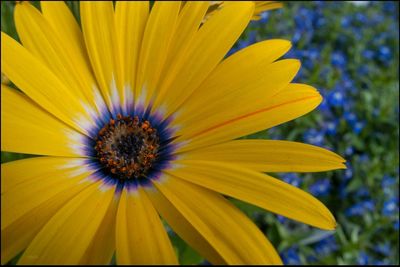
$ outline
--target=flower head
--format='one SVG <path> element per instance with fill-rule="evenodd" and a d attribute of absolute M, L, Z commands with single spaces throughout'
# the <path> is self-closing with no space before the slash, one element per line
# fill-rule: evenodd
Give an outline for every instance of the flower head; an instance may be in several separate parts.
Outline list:
<path fill-rule="evenodd" d="M 277 140 L 235 140 L 239 137 L 275 126 L 303 115 L 314 109 L 323 99 L 312 86 L 291 83 L 301 64 L 293 59 L 278 60 L 292 45 L 286 40 L 270 40 L 257 43 L 223 59 L 257 11 L 253 2 L 231 2 L 216 11 L 205 21 L 209 2 L 189 1 L 185 3 L 156 1 L 150 10 L 149 2 L 115 2 L 94 2 L 84 1 L 80 3 L 81 27 L 64 3 L 42 1 L 41 12 L 25 1 L 15 7 L 15 21 L 21 44 L 2 32 L 2 71 L 21 91 L 2 85 L 2 150 L 43 156 L 2 164 L 2 265 L 23 251 L 19 264 L 108 264 L 115 252 L 117 264 L 158 263 L 177 264 L 177 258 L 160 216 L 184 240 L 213 264 L 281 263 L 280 257 L 261 231 L 223 195 L 239 199 L 292 219 L 323 229 L 335 229 L 335 219 L 326 207 L 311 195 L 263 172 L 313 172 L 344 168 L 343 159 L 332 152 L 311 145 Z"/>

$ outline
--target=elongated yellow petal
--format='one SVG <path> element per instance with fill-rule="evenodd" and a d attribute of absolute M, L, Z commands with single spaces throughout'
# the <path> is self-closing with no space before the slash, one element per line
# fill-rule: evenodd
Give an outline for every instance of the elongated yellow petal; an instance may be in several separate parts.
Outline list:
<path fill-rule="evenodd" d="M 76 194 L 91 184 L 87 182 L 82 182 L 91 172 L 83 170 L 84 166 L 79 161 L 68 158 L 41 157 L 15 161 L 1 165 L 2 183 L 1 208 L 2 209 L 1 224 L 1 262 L 3 265 L 29 245 L 34 237 L 51 217 L 69 200 Z"/>
<path fill-rule="evenodd" d="M 84 255 L 78 264 L 83 265 L 106 265 L 110 264 L 113 255 L 115 251 L 116 238 L 115 237 L 116 217 L 118 208 L 118 204 L 120 199 L 121 194 L 118 192 L 116 192 L 113 197 L 113 198 L 103 219 L 89 246 L 86 250 Z"/>
<path fill-rule="evenodd" d="M 155 91 L 157 83 L 159 78 L 168 52 L 168 48 L 175 30 L 176 24 L 181 3 L 176 1 L 156 1 L 153 6 L 148 20 L 144 34 L 142 43 L 138 68 L 136 88 L 136 98 L 143 102 L 137 104 L 147 106 Z"/>
<path fill-rule="evenodd" d="M 204 126 L 203 130 L 197 132 L 191 137 L 182 138 L 183 140 L 188 138 L 187 144 L 178 150 L 184 151 L 219 143 L 233 139 L 272 127 L 304 115 L 314 109 L 321 102 L 322 98 L 318 92 L 311 86 L 300 84 L 290 84 L 277 94 L 272 96 L 268 104 L 263 108 L 235 117 L 233 117 L 228 120 L 222 121 L 217 124 L 209 125 L 206 118 L 201 121 Z"/>
<path fill-rule="evenodd" d="M 5 181 L 3 185 L 7 186 L 2 196 L 2 210 L 6 216 L 2 216 L 1 221 L 1 225 L 2 229 L 15 221 L 26 212 L 34 208 L 46 200 L 71 187 L 90 174 L 90 170 L 85 169 L 82 160 L 63 158 L 59 159 L 50 157 L 43 158 L 39 158 L 23 160 L 4 164 L 5 169 L 3 172 Z M 42 172 L 31 172 L 37 176 L 28 174 L 22 175 L 15 169 L 19 167 L 37 167 L 46 164 L 50 166 L 44 167 Z M 14 169 L 16 174 L 12 173 Z M 36 163 L 39 165 L 32 166 Z M 69 166 L 73 163 L 73 167 Z M 77 177 L 76 173 L 80 174 Z M 78 167 L 80 163 L 81 168 Z"/>
<path fill-rule="evenodd" d="M 220 195 L 206 189 L 184 181 L 177 178 L 168 177 L 167 180 L 153 182 L 157 188 L 198 231 L 218 252 L 228 264 L 281 264 L 280 259 L 274 248 L 256 226 L 240 211 L 227 200 Z"/>
<path fill-rule="evenodd" d="M 229 110 L 233 110 L 242 106 L 254 107 L 262 105 L 262 99 L 267 99 L 273 95 L 289 83 L 300 66 L 299 62 L 291 60 L 270 64 L 288 51 L 291 46 L 290 42 L 285 40 L 267 40 L 250 46 L 232 55 L 218 65 L 210 75 L 182 106 L 173 122 L 179 124 L 185 122 L 188 124 L 193 121 L 207 117 L 208 122 L 208 114 L 218 113 L 229 103 L 230 107 Z M 252 98 L 254 99 L 243 99 L 243 97 Z M 234 105 L 239 102 L 241 105 Z"/>
<path fill-rule="evenodd" d="M 78 264 L 84 255 L 85 251 L 90 245 L 112 201 L 115 191 L 113 187 L 107 187 L 103 185 L 103 181 L 98 181 L 91 185 L 72 199 L 54 215 L 36 236 L 25 251 L 19 261 L 19 264 Z"/>
<path fill-rule="evenodd" d="M 255 7 L 254 12 L 252 18 L 252 20 L 259 20 L 261 17 L 261 13 L 265 12 L 266 11 L 275 9 L 283 7 L 282 3 L 281 3 L 274 1 L 252 1 L 255 3 Z M 207 20 L 216 13 L 216 11 L 220 9 L 230 5 L 233 1 L 211 1 L 209 5 L 210 7 L 204 19 L 205 22 Z"/>
<path fill-rule="evenodd" d="M 125 91 L 125 109 L 128 110 L 133 104 L 133 98 L 134 94 L 137 68 L 143 36 L 149 13 L 149 1 L 117 1 L 115 7 L 115 20 L 116 34 L 120 48 L 121 60 L 123 72 L 123 79 Z"/>
<path fill-rule="evenodd" d="M 58 37 L 63 40 L 68 42 L 67 44 L 70 51 L 74 51 L 80 56 L 76 57 L 82 59 L 89 64 L 89 59 L 86 51 L 83 36 L 80 27 L 78 23 L 75 19 L 72 13 L 64 1 L 41 1 L 40 4 L 43 15 L 46 19 L 50 25 L 52 25 L 53 29 L 62 29 L 62 31 L 55 31 Z M 88 65 L 89 70 L 91 65 Z"/>
<path fill-rule="evenodd" d="M 20 4 L 16 5 L 14 14 L 16 26 L 20 39 L 25 47 L 34 55 L 43 62 L 54 72 L 60 80 L 64 82 L 76 97 L 93 105 L 94 98 L 92 90 L 95 84 L 92 74 L 89 68 L 89 63 L 86 58 L 81 49 L 77 49 L 76 45 L 73 40 L 65 39 L 63 34 L 59 34 L 56 30 L 37 9 L 27 2 L 23 2 Z M 60 20 L 64 18 L 65 24 L 63 28 L 67 28 L 67 32 L 71 31 L 70 27 L 77 26 L 70 21 L 72 15 L 64 3 L 54 3 L 58 7 L 53 8 L 53 3 L 44 4 L 46 12 L 53 19 L 53 12 L 60 15 Z M 80 34 L 79 27 L 78 31 L 75 35 Z M 51 7 L 49 12 L 47 7 Z"/>
<path fill-rule="evenodd" d="M 66 86 L 50 69 L 18 43 L 2 31 L 1 36 L 1 51 L 2 55 L 1 66 L 2 72 L 20 89 L 38 104 L 45 109 L 69 125 L 87 134 L 87 124 L 90 118 L 81 101 L 74 96 L 72 92 Z"/>
<path fill-rule="evenodd" d="M 177 162 L 178 166 L 172 170 L 165 171 L 170 174 L 190 182 L 253 204 L 273 212 L 304 223 L 323 229 L 331 230 L 335 228 L 336 224 L 334 218 L 330 212 L 320 201 L 304 191 L 270 176 L 246 169 L 228 163 L 205 161 L 183 160 Z"/>
<path fill-rule="evenodd" d="M 82 86 L 80 88 L 93 109 L 95 106 L 100 114 L 107 110 L 104 100 L 100 97 L 99 87 L 93 73 L 89 58 L 87 52 L 82 32 L 71 11 L 63 1 L 41 1 L 41 9 L 43 16 L 54 29 L 53 34 L 54 32 L 66 50 L 68 59 L 71 61 L 75 72 L 65 75 L 75 75 Z M 63 29 L 61 31 L 57 29 Z"/>
<path fill-rule="evenodd" d="M 336 154 L 328 150 L 314 146 L 296 142 L 272 140 L 236 140 L 191 151 L 182 155 L 182 159 L 216 161 L 233 163 L 253 170 L 265 172 L 315 172 L 346 168 L 343 163 L 345 160 Z"/>
<path fill-rule="evenodd" d="M 32 154 L 62 156 L 85 156 L 84 152 L 85 146 L 83 143 L 86 137 L 62 122 L 41 108 L 31 100 L 16 90 L 1 84 L 1 126 L 2 130 L 1 145 L 1 150 L 6 151 Z"/>
<path fill-rule="evenodd" d="M 219 11 L 203 25 L 193 38 L 190 47 L 182 54 L 175 59 L 168 72 L 157 96 L 156 106 L 164 106 L 166 110 L 166 115 L 176 110 L 204 80 L 222 59 L 243 31 L 248 23 L 253 11 L 255 5 L 251 2 L 238 2 Z"/>
<path fill-rule="evenodd" d="M 118 39 L 116 39 L 113 2 L 109 1 L 98 1 L 94 2 L 86 1 L 80 1 L 80 10 L 82 29 L 88 53 L 93 70 L 103 96 L 111 111 L 115 113 L 120 112 L 119 108 L 124 98 L 120 52 L 119 51 Z"/>
<path fill-rule="evenodd" d="M 252 20 L 259 20 L 261 17 L 261 13 L 265 12 L 266 11 L 280 8 L 284 5 L 283 4 L 275 1 L 255 1 L 256 5 L 255 6 L 254 14 L 252 18 Z"/>
<path fill-rule="evenodd" d="M 165 62 L 159 84 L 162 84 L 169 71 L 170 67 L 179 56 L 186 53 L 187 49 L 191 46 L 191 42 L 193 38 L 197 32 L 204 17 L 204 15 L 209 5 L 208 1 L 189 1 L 184 4 L 179 14 L 176 29 L 172 38 L 170 45 L 168 49 L 167 58 Z"/>
<path fill-rule="evenodd" d="M 287 59 L 276 62 L 266 67 L 257 64 L 249 68 L 233 67 L 237 64 L 231 65 L 231 68 L 222 75 L 215 77 L 204 83 L 205 92 L 209 90 L 221 93 L 210 93 L 212 98 L 207 97 L 207 92 L 202 93 L 202 86 L 199 90 L 197 96 L 192 97 L 194 100 L 192 105 L 188 104 L 186 109 L 181 109 L 182 123 L 178 118 L 176 123 L 182 127 L 182 138 L 192 135 L 203 130 L 203 129 L 242 115 L 250 113 L 263 108 L 270 103 L 274 95 L 289 84 L 297 72 L 300 66 L 299 61 Z M 241 72 L 236 72 L 236 70 L 241 70 Z"/>
<path fill-rule="evenodd" d="M 120 204 L 118 209 L 116 235 L 117 248 L 116 255 L 118 264 L 178 264 L 175 252 L 161 221 L 155 209 L 142 188 L 137 188 L 131 191 L 123 190 Z"/>
<path fill-rule="evenodd" d="M 165 219 L 175 232 L 201 255 L 214 265 L 222 265 L 226 264 L 226 263 L 214 248 L 190 223 L 174 206 L 166 197 L 157 190 L 153 188 L 149 188 L 145 187 L 145 190 L 152 203 L 159 213 Z"/>

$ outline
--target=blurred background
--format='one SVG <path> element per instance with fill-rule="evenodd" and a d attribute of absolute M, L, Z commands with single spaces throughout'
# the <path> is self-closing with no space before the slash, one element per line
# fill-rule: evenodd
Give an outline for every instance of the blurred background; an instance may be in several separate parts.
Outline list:
<path fill-rule="evenodd" d="M 344 2 L 284 2 L 284 8 L 264 13 L 259 21 L 253 21 L 230 52 L 231 53 L 259 41 L 276 38 L 291 40 L 293 47 L 285 57 L 301 59 L 302 67 L 294 81 L 315 86 L 325 98 L 322 104 L 313 112 L 298 119 L 244 138 L 258 138 L 292 140 L 329 148 L 347 159 L 347 169 L 322 173 L 304 174 L 282 173 L 273 175 L 309 192 L 326 204 L 337 219 L 338 227 L 336 231 L 322 231 L 264 211 L 258 208 L 236 200 L 231 200 L 254 220 L 278 250 L 286 264 L 369 264 L 378 265 L 399 264 L 399 74 L 399 5 L 395 2 L 348 1 Z M 169 235 L 178 251 L 181 264 L 209 264 L 170 230 Z M 1 1 L 1 30 L 18 40 L 13 21 L 13 2 Z M 1 152 L 1 163 L 31 156 L 20 154 Z M 66 1 L 79 21 L 79 2 Z"/>

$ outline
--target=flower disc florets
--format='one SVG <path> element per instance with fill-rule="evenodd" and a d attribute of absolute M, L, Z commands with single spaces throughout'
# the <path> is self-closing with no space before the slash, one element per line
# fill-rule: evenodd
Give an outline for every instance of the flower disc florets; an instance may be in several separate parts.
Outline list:
<path fill-rule="evenodd" d="M 116 119 L 111 119 L 97 134 L 95 148 L 99 161 L 112 176 L 119 179 L 136 179 L 145 177 L 158 155 L 158 150 L 160 146 L 160 139 L 156 128 L 152 127 L 149 121 L 140 119 L 138 116 L 123 116 L 118 114 Z"/>

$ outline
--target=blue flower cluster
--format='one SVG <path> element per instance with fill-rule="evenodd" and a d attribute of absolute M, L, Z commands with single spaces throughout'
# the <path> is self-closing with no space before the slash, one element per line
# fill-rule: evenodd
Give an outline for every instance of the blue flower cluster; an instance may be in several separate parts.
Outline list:
<path fill-rule="evenodd" d="M 298 225 L 281 216 L 277 216 L 277 221 L 286 227 L 276 226 L 282 239 L 290 240 L 280 246 L 281 255 L 286 264 L 324 263 L 331 264 L 398 264 L 399 234 L 399 192 L 398 121 L 399 117 L 398 88 L 398 61 L 399 55 L 398 2 L 367 2 L 361 3 L 316 1 L 318 2 L 285 2 L 283 9 L 264 13 L 259 21 L 253 21 L 231 53 L 257 42 L 274 38 L 291 39 L 293 47 L 284 57 L 301 59 L 302 67 L 294 81 L 313 85 L 319 90 L 324 99 L 316 112 L 297 120 L 260 133 L 260 137 L 275 139 L 291 139 L 331 149 L 346 158 L 347 170 L 324 173 L 299 175 L 290 173 L 277 175 L 286 182 L 306 190 L 326 203 L 337 219 L 339 227 L 335 234 L 323 239 L 315 238 L 315 243 L 310 244 L 314 251 L 310 254 L 310 246 L 301 245 L 304 238 L 304 226 Z M 272 229 L 269 234 L 274 235 Z"/>

